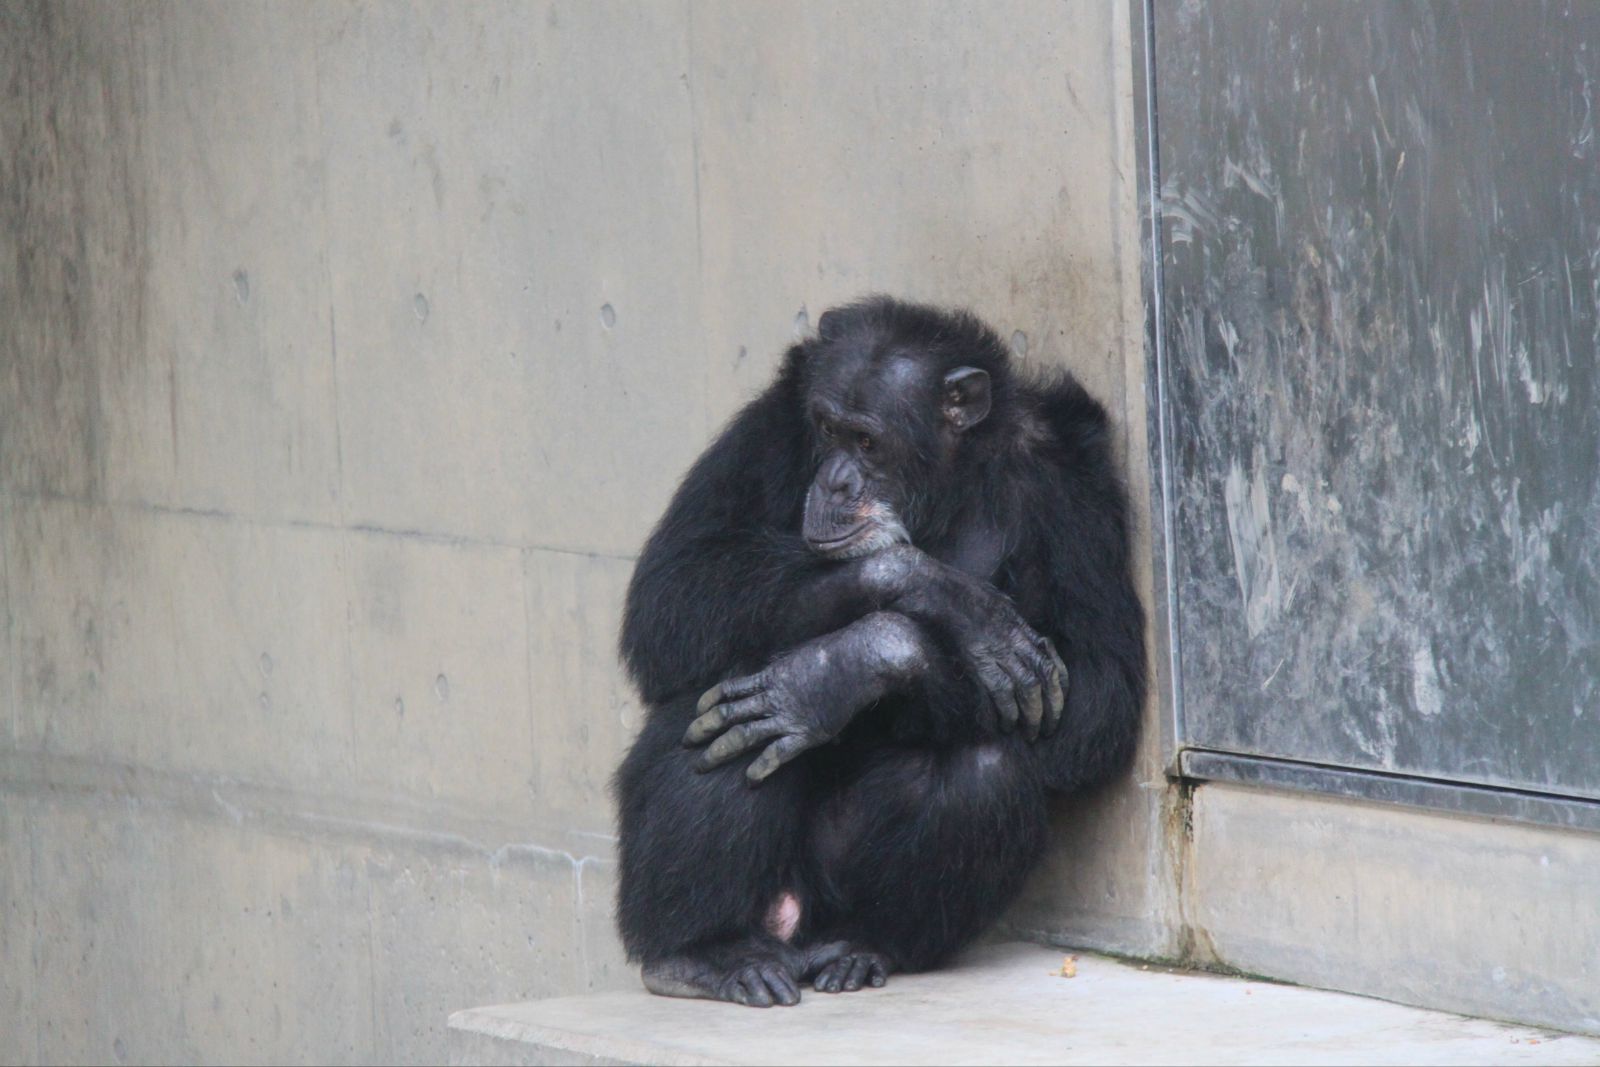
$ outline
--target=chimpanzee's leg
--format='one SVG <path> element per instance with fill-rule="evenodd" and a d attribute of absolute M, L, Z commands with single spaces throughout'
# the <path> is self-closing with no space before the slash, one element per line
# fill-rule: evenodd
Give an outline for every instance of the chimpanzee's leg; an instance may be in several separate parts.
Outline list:
<path fill-rule="evenodd" d="M 881 984 L 889 970 L 919 970 L 934 966 L 971 941 L 1012 900 L 1039 854 L 1047 821 L 1045 789 L 1025 740 L 1013 737 L 955 748 L 882 748 L 863 756 L 858 769 L 819 803 L 809 840 L 815 893 L 812 960 L 835 957 L 820 966 L 812 964 L 817 989 L 830 992 Z"/>
<path fill-rule="evenodd" d="M 702 753 L 682 747 L 685 726 L 695 716 L 695 694 L 654 710 L 618 772 L 615 785 L 620 807 L 619 925 L 629 956 L 642 962 L 644 983 L 656 993 L 730 1000 L 759 1006 L 797 1002 L 804 957 L 789 941 L 799 920 L 801 857 L 808 802 L 805 766 L 789 766 L 756 789 L 747 784 L 742 760 L 700 774 L 693 768 Z"/>

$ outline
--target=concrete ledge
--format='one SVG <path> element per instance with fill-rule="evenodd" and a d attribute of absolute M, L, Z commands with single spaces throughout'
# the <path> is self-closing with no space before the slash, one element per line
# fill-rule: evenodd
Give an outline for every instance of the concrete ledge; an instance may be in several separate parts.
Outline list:
<path fill-rule="evenodd" d="M 1406 1064 L 1591 1064 L 1600 1062 L 1600 1040 L 1416 1009 L 1344 994 L 1126 964 L 1089 954 L 1079 957 L 1076 978 L 1058 977 L 1062 952 L 1034 945 L 1002 944 L 979 947 L 954 968 L 929 975 L 895 976 L 884 989 L 829 996 L 808 991 L 798 1008 L 758 1010 L 723 1004 L 656 998 L 640 990 L 464 1010 L 449 1019 L 449 1045 L 452 1064 L 872 1064 L 876 1063 L 1149 1064 Z"/>

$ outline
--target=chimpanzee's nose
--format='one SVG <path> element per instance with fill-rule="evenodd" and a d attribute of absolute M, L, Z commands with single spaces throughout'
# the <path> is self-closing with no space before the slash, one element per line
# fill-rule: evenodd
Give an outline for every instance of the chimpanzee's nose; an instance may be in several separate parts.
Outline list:
<path fill-rule="evenodd" d="M 835 453 L 825 460 L 818 476 L 823 487 L 836 502 L 845 503 L 855 500 L 860 496 L 863 486 L 861 475 L 857 466 L 848 456 L 841 453 Z"/>

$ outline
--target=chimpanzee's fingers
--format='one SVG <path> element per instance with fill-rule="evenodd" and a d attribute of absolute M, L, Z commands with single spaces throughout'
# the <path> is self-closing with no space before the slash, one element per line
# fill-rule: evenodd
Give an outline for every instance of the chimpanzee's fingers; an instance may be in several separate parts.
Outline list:
<path fill-rule="evenodd" d="M 742 753 L 784 733 L 784 727 L 770 719 L 759 719 L 731 727 L 710 745 L 698 761 L 696 769 L 702 772 L 710 770 L 733 759 Z"/>
<path fill-rule="evenodd" d="M 1066 689 L 1070 682 L 1068 670 L 1053 644 L 1046 639 L 1045 646 L 1054 668 L 1050 678 L 1048 707 L 1049 711 L 1046 719 L 1044 732 L 1047 736 L 1053 735 L 1060 725 L 1064 713 L 1066 698 Z"/>
<path fill-rule="evenodd" d="M 1041 701 L 1041 716 L 1040 727 L 1035 738 L 1047 736 L 1052 732 L 1059 721 L 1060 707 L 1064 701 L 1060 698 L 1060 689 L 1057 679 L 1057 670 L 1047 639 L 1039 637 L 1035 645 L 1024 658 L 1029 669 L 1031 681 L 1039 686 Z"/>
<path fill-rule="evenodd" d="M 973 670 L 979 684 L 980 695 L 977 715 L 984 718 L 983 726 L 987 727 L 992 726 L 997 731 L 1003 731 L 1003 718 L 995 694 L 998 684 L 990 668 L 977 663 Z"/>
<path fill-rule="evenodd" d="M 886 963 L 880 958 L 875 958 L 871 964 L 870 975 L 871 986 L 882 987 L 886 982 L 889 973 Z"/>
<path fill-rule="evenodd" d="M 770 739 L 783 733 L 785 729 L 770 718 L 758 717 L 729 727 L 722 733 L 714 738 L 702 753 L 695 769 L 702 771 L 710 770 L 758 748 Z"/>
<path fill-rule="evenodd" d="M 1010 685 L 1006 686 L 1006 695 L 1015 709 L 1011 716 L 1011 726 L 1020 726 L 1031 742 L 1034 737 L 1034 726 L 1032 726 L 1032 714 L 1027 706 L 1029 699 L 1028 687 L 1034 683 L 1027 672 L 1026 665 L 1007 657 L 1000 662 L 1000 667 Z"/>
<path fill-rule="evenodd" d="M 861 988 L 867 977 L 872 962 L 869 956 L 857 956 L 852 964 L 843 984 L 844 991 L 856 991 Z"/>
<path fill-rule="evenodd" d="M 1010 672 L 1020 698 L 1019 703 L 1026 738 L 1031 742 L 1038 738 L 1044 714 L 1042 684 L 1029 663 L 1024 662 Z"/>
<path fill-rule="evenodd" d="M 1013 686 L 1008 681 L 994 694 L 996 706 L 1000 714 L 1000 724 L 1001 732 L 1007 734 L 1011 733 L 1016 729 L 1021 717 L 1021 712 L 1017 702 Z"/>
<path fill-rule="evenodd" d="M 750 675 L 728 679 L 706 691 L 699 699 L 696 706 L 697 714 L 704 714 L 717 704 L 747 696 L 764 688 L 767 683 L 767 671 L 759 671 Z"/>
<path fill-rule="evenodd" d="M 1015 729 L 1021 717 L 1021 713 L 1016 694 L 1017 682 L 1001 663 L 995 663 L 985 680 L 999 715 L 999 725 L 1001 733 L 1008 733 Z"/>
<path fill-rule="evenodd" d="M 746 770 L 746 776 L 751 785 L 758 785 L 783 765 L 811 747 L 809 743 L 804 737 L 797 734 L 785 734 L 766 748 Z"/>
<path fill-rule="evenodd" d="M 769 710 L 763 693 L 727 703 L 717 704 L 691 722 L 683 738 L 684 747 L 692 747 L 704 744 L 721 733 L 730 725 L 755 719 L 767 714 Z"/>

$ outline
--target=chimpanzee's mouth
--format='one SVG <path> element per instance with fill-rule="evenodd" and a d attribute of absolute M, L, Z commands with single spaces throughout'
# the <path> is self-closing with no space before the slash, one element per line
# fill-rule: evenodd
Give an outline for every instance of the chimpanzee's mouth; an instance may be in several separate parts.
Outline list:
<path fill-rule="evenodd" d="M 813 550 L 823 555 L 832 555 L 849 548 L 853 544 L 861 539 L 875 524 L 869 521 L 858 525 L 839 537 L 824 539 L 818 539 L 808 538 L 808 542 Z"/>

